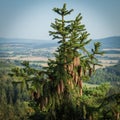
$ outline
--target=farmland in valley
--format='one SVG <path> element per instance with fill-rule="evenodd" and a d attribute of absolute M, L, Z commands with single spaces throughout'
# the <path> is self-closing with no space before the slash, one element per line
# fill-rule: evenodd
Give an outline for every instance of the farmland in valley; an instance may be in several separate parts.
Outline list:
<path fill-rule="evenodd" d="M 3 60 L 9 60 L 17 63 L 20 61 L 25 61 L 23 60 L 30 61 L 30 63 L 34 66 L 46 66 L 47 64 L 48 59 L 54 59 L 54 54 L 53 54 L 57 48 L 58 44 L 57 45 L 57 41 L 51 40 L 41 40 L 17 39 L 10 39 L 0 38 L 0 59 Z M 111 37 L 107 38 L 94 40 L 93 39 L 91 43 L 87 48 L 89 51 L 93 46 L 94 42 L 101 42 L 102 48 L 102 49 L 105 53 L 103 56 L 99 57 L 98 58 L 100 62 L 103 66 L 104 67 L 114 65 L 120 60 L 120 37 Z"/>

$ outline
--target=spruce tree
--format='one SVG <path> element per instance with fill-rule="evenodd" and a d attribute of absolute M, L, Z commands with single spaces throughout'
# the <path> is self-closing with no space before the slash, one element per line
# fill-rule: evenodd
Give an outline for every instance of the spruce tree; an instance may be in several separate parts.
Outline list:
<path fill-rule="evenodd" d="M 53 11 L 58 14 L 60 18 L 56 18 L 54 23 L 50 24 L 54 31 L 49 31 L 50 35 L 54 37 L 52 38 L 58 40 L 59 47 L 57 49 L 54 55 L 55 55 L 55 59 L 53 60 L 49 60 L 48 63 L 48 67 L 42 70 L 35 70 L 31 69 L 28 62 L 23 62 L 24 67 L 20 69 L 16 69 L 14 72 L 18 75 L 16 76 L 22 76 L 25 81 L 26 82 L 22 81 L 24 84 L 25 82 L 27 87 L 28 86 L 28 82 L 32 80 L 31 86 L 32 96 L 32 100 L 31 104 L 33 108 L 37 111 L 39 110 L 42 111 L 47 111 L 48 116 L 47 114 L 48 119 L 56 119 L 57 115 L 61 111 L 61 107 L 62 105 L 64 110 L 68 109 L 73 110 L 73 113 L 75 112 L 74 109 L 79 110 L 77 106 L 78 104 L 80 107 L 80 99 L 78 100 L 82 95 L 83 94 L 83 90 L 82 83 L 84 80 L 88 80 L 89 78 L 95 70 L 95 66 L 99 63 L 96 57 L 96 55 L 100 55 L 104 53 L 100 51 L 100 43 L 96 43 L 94 44 L 94 48 L 90 51 L 87 50 L 86 47 L 91 41 L 91 39 L 89 39 L 89 34 L 86 30 L 85 27 L 86 26 L 81 23 L 82 18 L 81 14 L 78 14 L 74 20 L 66 20 L 65 18 L 73 12 L 73 9 L 69 10 L 67 10 L 66 5 L 65 3 L 62 8 L 54 8 Z M 69 117 L 68 112 L 65 111 L 67 116 L 67 120 L 68 118 L 73 119 L 74 119 L 74 114 L 73 114 L 72 118 Z M 62 115 L 61 119 L 64 117 Z M 78 102 L 77 104 L 75 103 Z M 59 111 L 58 113 L 56 112 Z"/>
<path fill-rule="evenodd" d="M 96 58 L 96 54 L 101 54 L 104 52 L 100 52 L 100 43 L 95 43 L 94 45 L 94 49 L 92 49 L 91 53 L 86 50 L 85 46 L 91 42 L 90 38 L 89 40 L 88 38 L 89 34 L 86 30 L 84 25 L 81 23 L 82 17 L 79 13 L 75 19 L 76 20 L 65 20 L 65 17 L 70 14 L 73 10 L 74 9 L 68 10 L 66 8 L 66 4 L 64 4 L 62 8 L 54 8 L 53 11 L 60 15 L 61 19 L 58 19 L 56 18 L 54 23 L 51 24 L 51 27 L 55 30 L 48 33 L 53 36 L 53 40 L 54 39 L 60 40 L 58 42 L 60 45 L 57 50 L 55 57 L 56 58 L 54 62 L 50 62 L 49 64 L 54 64 L 56 68 L 55 69 L 54 73 L 58 79 L 54 78 L 59 81 L 58 88 L 59 93 L 62 92 L 66 91 L 66 87 L 71 86 L 71 90 L 72 89 L 76 86 L 78 86 L 80 90 L 79 93 L 81 97 L 82 95 L 82 81 L 89 78 L 94 70 L 96 65 L 98 64 L 98 60 Z M 60 89 L 60 86 L 62 86 L 62 89 Z"/>

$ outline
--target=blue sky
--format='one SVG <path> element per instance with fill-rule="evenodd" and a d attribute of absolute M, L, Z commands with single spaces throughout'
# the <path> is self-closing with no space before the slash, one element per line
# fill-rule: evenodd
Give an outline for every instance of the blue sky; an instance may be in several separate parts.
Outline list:
<path fill-rule="evenodd" d="M 51 22 L 54 22 L 54 18 L 58 17 L 58 15 L 51 10 L 55 7 L 62 7 L 63 3 L 67 3 L 68 10 L 74 8 L 74 12 L 68 17 L 71 19 L 75 18 L 75 16 L 79 13 L 81 13 L 83 17 L 82 22 L 84 24 L 85 24 L 87 30 L 90 34 L 90 38 L 95 39 L 107 37 L 112 36 L 120 36 L 120 0 L 0 0 L 0 37 L 13 38 L 21 38 L 40 39 L 45 40 L 52 39 L 49 35 L 48 31 L 51 30 L 50 26 Z"/>

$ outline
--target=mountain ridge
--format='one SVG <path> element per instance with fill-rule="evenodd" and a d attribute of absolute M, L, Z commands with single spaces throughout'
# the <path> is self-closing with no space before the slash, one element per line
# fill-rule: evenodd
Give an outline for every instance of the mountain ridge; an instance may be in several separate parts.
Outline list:
<path fill-rule="evenodd" d="M 100 39 L 95 39 L 94 42 L 97 42 L 95 41 L 100 42 L 101 42 L 102 46 L 102 48 L 120 48 L 120 36 L 111 36 L 113 37 L 109 37 Z"/>

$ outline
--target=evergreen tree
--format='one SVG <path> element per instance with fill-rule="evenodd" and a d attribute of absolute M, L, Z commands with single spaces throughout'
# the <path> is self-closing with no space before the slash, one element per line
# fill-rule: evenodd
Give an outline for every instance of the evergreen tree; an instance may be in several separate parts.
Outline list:
<path fill-rule="evenodd" d="M 65 17 L 70 14 L 73 10 L 74 9 L 68 10 L 66 8 L 66 3 L 65 5 L 64 3 L 63 8 L 54 8 L 53 11 L 60 15 L 61 19 L 55 19 L 55 23 L 52 23 L 51 26 L 54 30 L 49 32 L 53 37 L 53 39 L 55 39 L 59 40 L 58 42 L 60 45 L 57 50 L 55 56 L 55 61 L 50 61 L 48 65 L 53 66 L 55 66 L 56 67 L 51 69 L 55 69 L 54 74 L 56 74 L 55 78 L 54 76 L 52 77 L 56 79 L 57 82 L 56 76 L 58 79 L 58 92 L 62 92 L 65 91 L 66 85 L 68 88 L 68 84 L 73 90 L 73 87 L 78 86 L 79 86 L 80 92 L 79 90 L 80 97 L 82 94 L 82 81 L 85 79 L 89 79 L 89 75 L 90 77 L 93 70 L 94 72 L 95 68 L 95 65 L 98 65 L 98 61 L 96 58 L 96 54 L 103 54 L 103 52 L 99 51 L 100 49 L 100 43 L 95 43 L 94 46 L 94 50 L 93 48 L 90 54 L 86 49 L 85 46 L 90 43 L 90 41 L 92 40 L 88 39 L 89 33 L 87 33 L 87 32 L 84 25 L 81 22 L 82 18 L 81 14 L 77 14 L 79 15 L 74 19 L 76 20 L 65 20 Z M 61 85 L 63 89 L 61 89 L 59 88 Z"/>
<path fill-rule="evenodd" d="M 100 43 L 95 43 L 93 48 L 90 53 L 86 48 L 86 44 L 87 45 L 90 43 L 89 34 L 86 30 L 84 25 L 81 22 L 82 18 L 81 14 L 78 14 L 76 18 L 73 20 L 66 20 L 65 17 L 70 14 L 73 10 L 74 9 L 68 10 L 67 11 L 66 4 L 64 4 L 62 8 L 55 8 L 52 10 L 62 17 L 60 19 L 56 18 L 54 23 L 51 24 L 51 27 L 55 30 L 49 32 L 53 37 L 53 39 L 57 39 L 59 44 L 59 46 L 56 51 L 55 56 L 55 60 L 49 60 L 48 65 L 49 66 L 42 70 L 35 70 L 31 68 L 30 67 L 28 62 L 23 62 L 23 68 L 17 68 L 13 71 L 19 79 L 20 78 L 22 77 L 22 81 L 20 81 L 21 84 L 25 83 L 27 88 L 27 85 L 31 91 L 32 97 L 31 105 L 34 109 L 36 113 L 41 112 L 43 118 L 44 116 L 42 113 L 44 110 L 47 115 L 46 119 L 55 119 L 59 120 L 70 119 L 79 119 L 84 118 L 84 114 L 81 114 L 81 116 L 79 116 L 80 112 L 82 113 L 84 111 L 79 109 L 81 103 L 80 102 L 80 97 L 81 97 L 83 93 L 83 89 L 82 84 L 83 80 L 88 80 L 91 75 L 95 70 L 95 65 L 99 65 L 97 58 L 96 60 L 96 55 L 101 55 L 104 53 L 100 51 Z M 72 110 L 72 115 L 71 113 Z M 61 116 L 58 115 L 60 114 Z"/>

